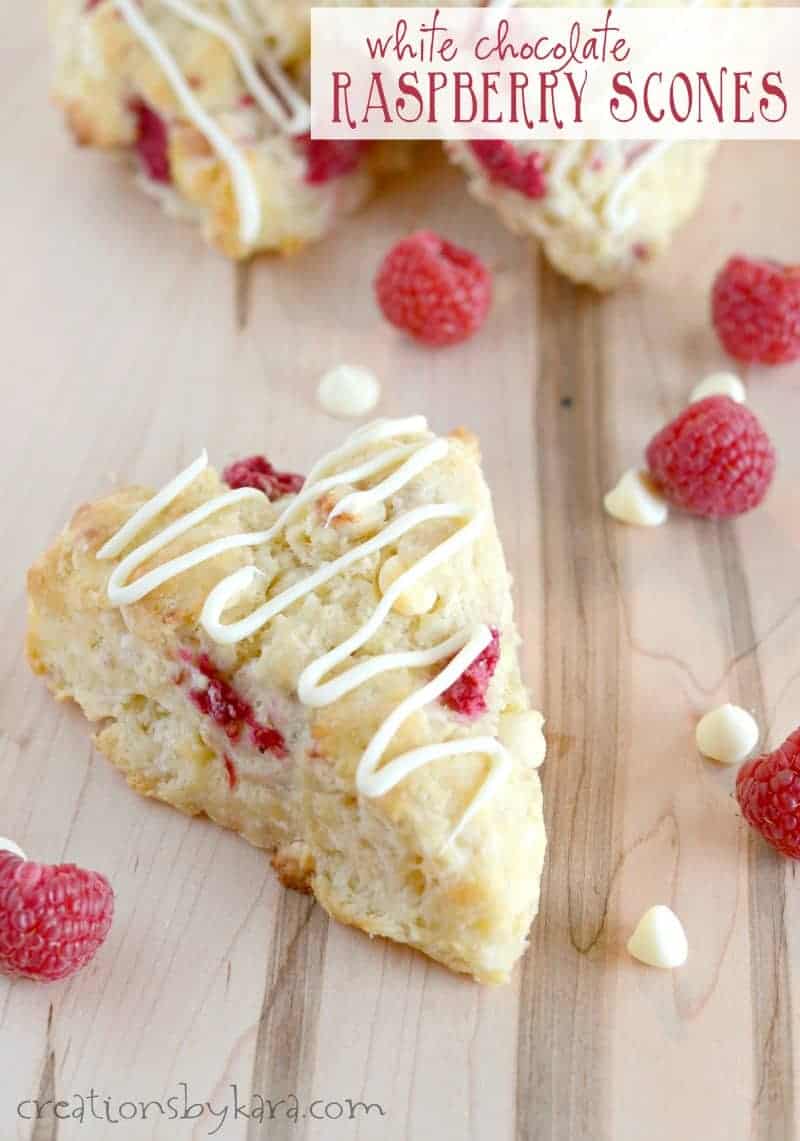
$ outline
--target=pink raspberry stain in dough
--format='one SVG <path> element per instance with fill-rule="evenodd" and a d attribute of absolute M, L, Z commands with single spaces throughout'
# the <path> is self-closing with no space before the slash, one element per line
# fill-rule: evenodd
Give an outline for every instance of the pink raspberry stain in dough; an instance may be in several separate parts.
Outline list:
<path fill-rule="evenodd" d="M 491 181 L 518 192 L 531 199 L 541 199 L 547 195 L 547 183 L 544 172 L 544 158 L 540 152 L 534 150 L 523 154 L 512 142 L 505 140 L 474 140 L 469 144 L 473 154 Z"/>
<path fill-rule="evenodd" d="M 306 168 L 305 181 L 311 185 L 322 185 L 330 181 L 351 173 L 356 170 L 363 156 L 371 145 L 371 140 L 330 140 L 312 139 L 309 134 L 298 138 L 297 142 L 304 152 L 306 160 Z"/>
<path fill-rule="evenodd" d="M 130 102 L 130 108 L 136 119 L 137 127 L 136 150 L 145 172 L 152 181 L 166 186 L 172 182 L 169 154 L 169 142 L 167 125 L 163 118 L 147 103 L 142 98 L 136 98 Z"/>
<path fill-rule="evenodd" d="M 240 742 L 244 733 L 249 733 L 250 742 L 261 753 L 271 753 L 280 759 L 288 756 L 284 737 L 275 727 L 259 722 L 251 705 L 221 674 L 207 654 L 193 654 L 190 650 L 181 651 L 181 658 L 205 679 L 205 685 L 194 686 L 188 690 L 188 697 L 200 712 L 221 728 L 232 743 Z M 176 679 L 176 684 L 183 684 L 186 679 L 186 671 L 180 671 Z M 225 757 L 231 788 L 231 774 Z"/>
<path fill-rule="evenodd" d="M 500 636 L 497 628 L 491 627 L 492 640 L 460 677 L 441 696 L 441 700 L 448 708 L 472 720 L 487 711 L 486 696 L 489 684 L 495 672 L 500 656 Z"/>
<path fill-rule="evenodd" d="M 235 791 L 238 783 L 238 774 L 234 763 L 229 754 L 225 753 L 223 758 L 228 784 L 231 791 Z"/>
<path fill-rule="evenodd" d="M 226 467 L 223 473 L 223 479 L 233 490 L 248 487 L 262 491 L 270 501 L 274 501 L 286 495 L 299 493 L 303 486 L 306 478 L 301 475 L 278 471 L 264 456 L 256 455 L 235 462 Z"/>

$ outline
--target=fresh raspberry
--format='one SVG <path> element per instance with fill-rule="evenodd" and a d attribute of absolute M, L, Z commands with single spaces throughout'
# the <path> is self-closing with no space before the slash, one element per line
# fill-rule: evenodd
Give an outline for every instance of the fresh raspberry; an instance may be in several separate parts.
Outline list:
<path fill-rule="evenodd" d="M 131 102 L 130 107 L 136 118 L 137 124 L 137 134 L 136 149 L 146 174 L 152 181 L 163 184 L 170 184 L 172 180 L 168 149 L 168 133 L 165 121 L 152 107 L 139 97 Z"/>
<path fill-rule="evenodd" d="M 750 510 L 761 503 L 772 481 L 776 461 L 772 444 L 754 415 L 749 409 L 725 396 L 712 396 L 691 404 L 674 420 L 659 432 L 648 445 L 646 456 L 650 472 L 671 503 L 693 514 L 713 518 L 734 516 Z"/>
<path fill-rule="evenodd" d="M 482 325 L 491 303 L 491 275 L 480 259 L 469 251 L 456 246 L 429 231 L 419 231 L 397 243 L 384 258 L 375 281 L 377 299 L 382 312 L 389 322 L 424 343 L 435 346 L 450 345 L 467 339 Z"/>
<path fill-rule="evenodd" d="M 304 151 L 306 162 L 306 170 L 305 181 L 312 185 L 320 185 L 353 172 L 358 166 L 364 154 L 371 144 L 371 140 L 334 140 L 312 139 L 309 135 L 299 137 L 297 141 Z"/>
<path fill-rule="evenodd" d="M 256 455 L 233 463 L 224 470 L 223 479 L 233 489 L 251 487 L 261 491 L 273 502 L 285 495 L 298 493 L 303 487 L 305 480 L 303 476 L 289 473 L 280 472 L 263 456 Z"/>
<path fill-rule="evenodd" d="M 484 713 L 487 709 L 486 694 L 490 682 L 495 672 L 500 656 L 500 639 L 498 629 L 491 627 L 492 640 L 461 676 L 441 696 L 442 702 L 454 711 L 472 719 Z"/>
<path fill-rule="evenodd" d="M 544 173 L 544 159 L 541 153 L 537 151 L 522 153 L 512 142 L 501 140 L 475 140 L 470 143 L 472 152 L 487 174 L 491 181 L 516 191 L 531 199 L 539 199 L 547 195 L 547 185 Z"/>
<path fill-rule="evenodd" d="M 766 364 L 786 363 L 800 358 L 800 266 L 787 266 L 770 260 L 752 260 L 739 255 L 729 260 L 716 277 L 712 292 L 712 319 L 723 348 L 734 357 L 744 361 L 756 361 Z"/>
<path fill-rule="evenodd" d="M 103 875 L 68 864 L 52 866 L 26 861 L 7 851 L 0 853 L 0 970 L 9 975 L 45 981 L 53 981 L 69 977 L 90 961 L 107 936 L 113 918 L 114 898 L 110 885 Z"/>
<path fill-rule="evenodd" d="M 800 860 L 800 727 L 787 738 L 779 749 L 746 762 L 738 772 L 736 786 L 736 795 L 743 814 L 748 823 L 782 854 Z"/>

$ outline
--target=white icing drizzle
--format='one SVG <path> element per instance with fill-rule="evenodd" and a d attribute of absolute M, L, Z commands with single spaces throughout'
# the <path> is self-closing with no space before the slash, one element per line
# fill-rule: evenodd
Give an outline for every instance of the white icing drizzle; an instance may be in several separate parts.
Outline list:
<path fill-rule="evenodd" d="M 562 143 L 548 172 L 554 180 L 564 180 L 581 155 L 586 144 L 583 140 L 573 140 Z"/>
<path fill-rule="evenodd" d="M 253 19 L 245 0 L 226 0 L 227 7 L 233 20 L 242 31 L 249 35 L 255 35 L 257 30 Z"/>
<path fill-rule="evenodd" d="M 286 130 L 291 134 L 300 134 L 310 130 L 311 114 L 310 104 L 291 83 L 283 68 L 279 65 L 265 46 L 263 20 L 254 18 L 245 0 L 225 0 L 232 19 L 239 29 L 256 47 L 256 57 L 259 68 L 268 76 L 270 82 L 292 113 Z"/>
<path fill-rule="evenodd" d="M 199 623 L 216 643 L 230 646 L 258 632 L 276 615 L 361 560 L 384 549 L 421 524 L 435 520 L 452 520 L 460 526 L 389 585 L 369 619 L 344 641 L 306 667 L 298 679 L 297 698 L 311 709 L 327 706 L 379 674 L 396 669 L 428 667 L 447 661 L 436 676 L 401 702 L 378 728 L 358 764 L 355 786 L 365 798 L 380 798 L 422 766 L 441 758 L 478 753 L 490 759 L 489 772 L 446 842 L 451 843 L 509 775 L 513 760 L 503 745 L 492 737 L 462 738 L 411 750 L 381 765 L 386 750 L 403 723 L 413 714 L 443 694 L 491 643 L 492 633 L 485 624 L 461 632 L 428 649 L 378 654 L 326 680 L 329 674 L 365 646 L 386 619 L 396 599 L 421 578 L 478 539 L 487 523 L 485 513 L 454 503 L 430 503 L 410 509 L 386 524 L 378 533 L 276 595 L 236 622 L 223 622 L 224 613 L 264 576 L 256 566 L 245 566 L 224 578 L 207 596 Z M 335 487 L 353 484 L 394 469 L 370 488 L 350 492 L 333 507 L 326 523 L 345 513 L 354 514 L 386 500 L 447 453 L 448 441 L 430 436 L 423 416 L 398 420 L 379 420 L 354 432 L 342 446 L 321 459 L 311 470 L 304 487 L 267 530 L 233 535 L 212 540 L 153 569 L 131 583 L 130 575 L 161 549 L 219 511 L 240 502 L 261 497 L 262 492 L 247 488 L 225 492 L 183 515 L 132 551 L 119 563 L 110 576 L 107 591 L 111 604 L 122 606 L 138 601 L 176 575 L 230 550 L 258 546 L 271 540 L 310 503 Z M 209 463 L 206 452 L 141 507 L 98 553 L 98 559 L 115 558 L 201 475 Z M 386 444 L 380 452 L 348 469 L 328 474 L 370 444 Z M 402 437 L 412 437 L 412 443 L 397 443 Z"/>
<path fill-rule="evenodd" d="M 196 99 L 174 58 L 137 7 L 135 0 L 112 0 L 133 32 L 161 66 L 164 75 L 188 117 L 202 134 L 229 168 L 239 209 L 241 239 L 247 246 L 255 243 L 261 230 L 262 214 L 258 186 L 245 156 Z"/>
<path fill-rule="evenodd" d="M 637 216 L 636 208 L 630 207 L 624 214 L 621 208 L 622 202 L 646 169 L 662 157 L 675 143 L 670 140 L 662 140 L 653 144 L 633 161 L 617 182 L 605 205 L 604 216 L 609 225 L 617 232 L 622 232 L 634 224 Z"/>
<path fill-rule="evenodd" d="M 258 184 L 246 156 L 204 108 L 192 91 L 174 57 L 140 10 L 135 0 L 112 0 L 132 31 L 157 61 L 189 120 L 203 135 L 229 170 L 239 211 L 240 240 L 249 247 L 257 241 L 262 225 L 262 208 Z M 196 8 L 185 0 L 160 0 L 161 4 L 187 22 L 222 40 L 231 52 L 243 81 L 259 106 L 275 123 L 279 129 L 290 135 L 301 134 L 309 129 L 310 111 L 308 103 L 294 88 L 262 45 L 256 63 L 249 49 L 229 26 Z M 233 18 L 243 30 L 252 35 L 252 24 L 238 0 L 227 0 Z M 272 89 L 263 80 L 258 68 L 268 76 Z"/>
<path fill-rule="evenodd" d="M 260 107 L 287 134 L 296 134 L 308 128 L 308 104 L 287 84 L 282 94 L 292 91 L 291 107 L 293 112 L 288 115 L 283 105 L 262 79 L 248 49 L 239 37 L 223 22 L 199 10 L 185 0 L 160 0 L 161 4 L 192 25 L 222 40 L 230 50 L 244 82 Z"/>

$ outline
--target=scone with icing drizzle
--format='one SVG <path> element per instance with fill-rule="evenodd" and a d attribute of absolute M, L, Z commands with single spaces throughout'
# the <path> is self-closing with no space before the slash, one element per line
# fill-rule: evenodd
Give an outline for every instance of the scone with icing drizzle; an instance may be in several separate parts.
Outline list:
<path fill-rule="evenodd" d="M 201 223 L 208 240 L 231 257 L 241 258 L 266 250 L 288 251 L 327 234 L 341 217 L 355 210 L 370 192 L 376 172 L 387 163 L 387 145 L 370 146 L 362 141 L 326 142 L 309 138 L 309 110 L 302 81 L 285 70 L 271 45 L 275 38 L 260 17 L 258 6 L 243 0 L 48 0 L 55 59 L 54 93 L 79 144 L 127 150 L 136 158 L 141 183 L 170 213 Z"/>
<path fill-rule="evenodd" d="M 493 209 L 512 231 L 538 238 L 549 261 L 569 279 L 603 290 L 613 289 L 642 270 L 669 245 L 673 235 L 701 203 L 710 164 L 717 146 L 716 142 L 578 141 L 501 141 L 489 140 L 453 141 L 446 145 L 450 157 L 465 171 L 471 193 Z M 497 8 L 562 6 L 560 0 L 488 0 L 488 5 Z M 614 6 L 664 6 L 661 0 L 624 0 Z M 710 0 L 707 6 L 735 6 L 743 0 Z M 699 0 L 684 0 L 683 7 L 695 7 Z M 587 7 L 611 5 L 589 1 Z"/>
<path fill-rule="evenodd" d="M 465 171 L 472 194 L 493 209 L 511 230 L 538 238 L 549 261 L 568 278 L 604 290 L 612 289 L 637 273 L 668 246 L 674 233 L 696 208 L 704 191 L 708 168 L 717 144 L 713 142 L 533 141 L 466 140 L 447 143 L 448 154 Z"/>
<path fill-rule="evenodd" d="M 545 754 L 540 715 L 532 711 L 519 674 L 509 581 L 474 438 L 461 431 L 443 439 L 430 433 L 422 416 L 362 427 L 302 478 L 278 474 L 262 457 L 232 465 L 221 479 L 202 456 L 156 495 L 135 486 L 79 508 L 61 536 L 29 573 L 29 660 L 58 698 L 75 700 L 95 727 L 95 742 L 135 789 L 192 814 L 203 813 L 273 853 L 273 864 L 286 885 L 311 891 L 333 918 L 411 946 L 486 983 L 503 981 L 523 951 L 537 906 L 545 840 L 538 766 Z"/>
<path fill-rule="evenodd" d="M 242 0 L 258 12 L 267 30 L 269 41 L 279 58 L 290 60 L 305 59 L 310 53 L 310 15 L 312 7 L 354 7 L 375 8 L 396 6 L 403 7 L 481 7 L 485 0 L 438 0 L 437 4 L 431 5 L 428 0 L 408 0 L 401 4 L 394 0 L 344 0 Z"/>
<path fill-rule="evenodd" d="M 449 155 L 466 173 L 469 188 L 475 197 L 495 210 L 503 222 L 516 232 L 538 238 L 549 261 L 570 279 L 603 290 L 614 288 L 636 274 L 668 246 L 675 232 L 699 205 L 716 144 L 707 142 L 648 143 L 643 141 L 624 142 L 500 141 L 491 139 L 485 142 L 454 141 L 446 145 Z M 263 0 L 264 17 L 277 51 L 292 58 L 308 51 L 310 0 Z M 560 0 L 450 0 L 454 3 L 497 8 L 560 6 Z M 391 0 L 365 0 L 364 7 L 379 7 Z M 349 0 L 319 0 L 322 6 L 335 7 Z M 426 0 L 410 0 L 409 6 L 417 6 Z"/>

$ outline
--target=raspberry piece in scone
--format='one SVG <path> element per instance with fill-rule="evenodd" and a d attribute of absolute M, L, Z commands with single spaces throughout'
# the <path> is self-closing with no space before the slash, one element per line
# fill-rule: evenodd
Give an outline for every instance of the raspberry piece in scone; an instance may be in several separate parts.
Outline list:
<path fill-rule="evenodd" d="M 301 490 L 305 481 L 303 476 L 279 471 L 263 456 L 257 455 L 231 463 L 223 472 L 223 479 L 233 489 L 251 487 L 261 491 L 272 501 L 289 494 L 295 494 Z"/>
<path fill-rule="evenodd" d="M 131 104 L 131 109 L 136 118 L 137 124 L 136 149 L 144 170 L 151 180 L 161 184 L 170 184 L 172 180 L 168 149 L 169 140 L 167 126 L 164 120 L 151 106 L 141 99 L 136 99 Z"/>
<path fill-rule="evenodd" d="M 482 715 L 487 710 L 486 695 L 489 684 L 495 672 L 500 656 L 500 639 L 498 629 L 491 627 L 492 640 L 455 683 L 451 685 L 441 696 L 441 701 L 452 710 L 470 719 Z"/>
<path fill-rule="evenodd" d="M 516 191 L 531 199 L 543 198 L 547 193 L 547 184 L 544 172 L 544 159 L 540 152 L 534 151 L 523 153 L 511 142 L 503 140 L 474 140 L 470 145 L 472 152 L 485 171 L 491 181 Z"/>
<path fill-rule="evenodd" d="M 297 141 L 306 155 L 306 182 L 312 185 L 322 185 L 332 180 L 351 173 L 357 169 L 363 156 L 371 144 L 371 140 L 333 140 L 313 139 L 309 136 L 304 136 Z"/>

